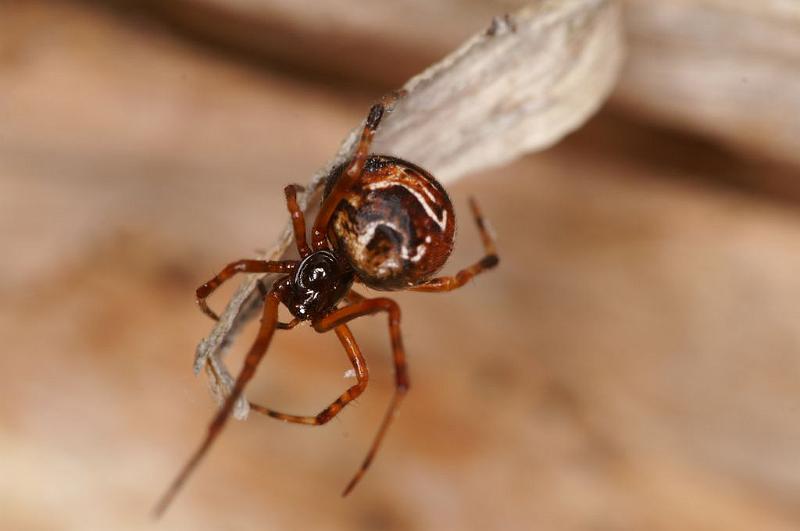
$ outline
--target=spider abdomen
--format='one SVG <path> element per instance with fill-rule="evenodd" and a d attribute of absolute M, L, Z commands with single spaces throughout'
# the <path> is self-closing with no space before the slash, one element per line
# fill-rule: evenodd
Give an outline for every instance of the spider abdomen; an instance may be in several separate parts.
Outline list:
<path fill-rule="evenodd" d="M 329 229 L 329 237 L 335 248 L 344 254 L 363 283 L 377 290 L 397 290 L 420 284 L 433 276 L 445 263 L 453 248 L 455 221 L 452 205 L 446 192 L 439 182 L 425 170 L 409 162 L 389 156 L 372 155 L 368 159 L 358 183 L 341 201 L 334 212 Z M 326 185 L 326 196 L 343 170 L 342 166 L 333 171 Z"/>

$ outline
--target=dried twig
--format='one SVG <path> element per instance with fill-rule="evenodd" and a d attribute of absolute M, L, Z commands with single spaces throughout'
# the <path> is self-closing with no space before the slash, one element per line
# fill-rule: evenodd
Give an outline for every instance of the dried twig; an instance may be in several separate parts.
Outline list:
<path fill-rule="evenodd" d="M 387 118 L 376 136 L 375 151 L 392 154 L 414 161 L 446 183 L 468 173 L 507 162 L 524 153 L 548 147 L 579 126 L 602 104 L 613 86 L 622 60 L 623 50 L 618 6 L 611 0 L 554 0 L 538 2 L 514 14 L 495 18 L 488 29 L 472 38 L 445 59 L 409 81 L 404 87 L 406 94 Z M 195 372 L 206 367 L 213 396 L 220 402 L 234 382 L 221 359 L 233 336 L 260 306 L 261 299 L 257 284 L 262 281 L 263 275 L 251 275 L 242 282 L 209 336 L 197 346 Z M 318 200 L 320 186 L 331 168 L 349 158 L 359 128 L 355 128 L 344 141 L 335 157 L 313 175 L 300 204 L 305 211 Z M 283 255 L 293 238 L 288 225 L 265 258 L 276 259 Z M 248 410 L 247 400 L 242 396 L 234 412 L 237 419 L 246 417 Z"/>

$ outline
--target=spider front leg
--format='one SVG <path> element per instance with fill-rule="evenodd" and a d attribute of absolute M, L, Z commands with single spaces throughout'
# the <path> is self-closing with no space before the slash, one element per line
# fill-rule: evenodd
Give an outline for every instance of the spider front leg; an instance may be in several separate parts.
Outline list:
<path fill-rule="evenodd" d="M 352 291 L 348 298 L 353 303 L 341 309 L 336 310 L 312 324 L 317 332 L 324 332 L 344 324 L 356 318 L 381 312 L 386 312 L 389 319 L 389 327 L 395 371 L 395 392 L 382 422 L 370 448 L 359 469 L 343 491 L 342 496 L 349 494 L 366 472 L 374 458 L 400 404 L 410 386 L 400 328 L 400 310 L 398 306 L 393 300 L 386 298 L 366 299 Z"/>
<path fill-rule="evenodd" d="M 293 260 L 285 261 L 270 261 L 245 259 L 228 264 L 223 270 L 210 280 L 197 288 L 196 293 L 197 303 L 202 311 L 207 315 L 214 320 L 219 320 L 219 316 L 208 307 L 206 300 L 220 285 L 238 273 L 291 273 L 295 271 L 298 262 Z"/>
<path fill-rule="evenodd" d="M 357 181 L 360 177 L 368 156 L 374 135 L 387 109 L 391 109 L 399 98 L 405 95 L 405 90 L 399 90 L 391 93 L 383 97 L 380 102 L 373 105 L 370 110 L 353 156 L 340 176 L 338 181 L 323 202 L 312 229 L 312 245 L 315 251 L 327 247 L 327 230 L 330 219 L 339 203 L 346 193 Z"/>
<path fill-rule="evenodd" d="M 280 300 L 278 292 L 274 288 L 268 295 L 265 302 L 261 324 L 258 334 L 244 361 L 244 365 L 235 382 L 230 394 L 221 408 L 208 426 L 208 432 L 204 440 L 171 484 L 156 506 L 154 511 L 155 517 L 160 517 L 209 449 L 222 430 L 230 415 L 236 402 L 241 395 L 246 385 L 254 375 L 257 367 L 267 350 L 275 331 L 278 315 L 278 307 Z"/>
<path fill-rule="evenodd" d="M 483 217 L 475 199 L 471 197 L 469 203 L 484 246 L 485 254 L 479 261 L 460 271 L 454 276 L 439 277 L 431 279 L 420 285 L 408 288 L 412 291 L 429 292 L 444 292 L 453 290 L 462 286 L 475 276 L 497 266 L 499 261 L 493 238 L 487 228 Z"/>
<path fill-rule="evenodd" d="M 296 195 L 298 190 L 302 191 L 305 189 L 301 186 L 292 184 L 285 187 L 284 191 L 286 196 L 287 208 L 291 217 L 296 244 L 301 259 L 306 257 L 311 253 L 306 240 L 306 228 L 304 215 L 303 211 L 299 208 Z"/>
<path fill-rule="evenodd" d="M 334 417 L 350 402 L 355 399 L 366 389 L 369 379 L 367 365 L 353 336 L 348 326 L 343 323 L 334 329 L 356 373 L 357 383 L 349 388 L 327 407 L 315 416 L 301 416 L 282 413 L 251 402 L 250 407 L 255 411 L 283 421 L 311 425 L 321 425 L 325 424 Z"/>

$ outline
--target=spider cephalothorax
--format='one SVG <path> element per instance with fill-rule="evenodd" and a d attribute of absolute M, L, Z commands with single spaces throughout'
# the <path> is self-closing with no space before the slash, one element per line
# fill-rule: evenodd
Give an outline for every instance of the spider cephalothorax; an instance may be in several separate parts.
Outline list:
<path fill-rule="evenodd" d="M 317 332 L 335 331 L 355 371 L 357 382 L 315 416 L 290 415 L 251 403 L 253 410 L 284 421 L 312 425 L 325 424 L 366 388 L 368 377 L 366 364 L 347 324 L 352 319 L 383 312 L 387 314 L 395 372 L 395 393 L 385 417 L 361 466 L 344 490 L 345 496 L 354 487 L 370 465 L 398 406 L 410 386 L 400 330 L 400 309 L 393 300 L 385 297 L 368 299 L 352 290 L 354 281 L 384 291 L 405 289 L 415 291 L 442 292 L 456 289 L 481 272 L 497 265 L 498 261 L 493 242 L 474 200 L 469 201 L 485 248 L 485 257 L 453 276 L 433 277 L 442 267 L 452 251 L 456 217 L 447 193 L 431 174 L 414 164 L 395 157 L 369 154 L 370 144 L 392 96 L 372 107 L 353 155 L 347 162 L 333 169 L 327 180 L 320 209 L 311 231 L 311 245 L 307 244 L 305 218 L 296 201 L 297 186 L 291 185 L 284 188 L 300 260 L 278 261 L 242 260 L 229 264 L 220 273 L 197 289 L 197 301 L 203 311 L 212 318 L 218 318 L 207 306 L 206 299 L 220 284 L 239 272 L 282 274 L 264 294 L 264 309 L 258 334 L 229 395 L 209 426 L 207 436 L 155 508 L 158 515 L 164 510 L 219 434 L 268 347 L 276 329 L 289 329 L 301 321 L 309 321 Z M 282 302 L 295 318 L 289 323 L 278 322 L 278 307 Z"/>
<path fill-rule="evenodd" d="M 343 298 L 351 288 L 354 278 L 353 270 L 343 258 L 330 250 L 322 249 L 307 255 L 298 265 L 293 277 L 286 277 L 286 285 L 279 288 L 280 301 L 285 304 L 293 316 L 301 320 L 306 320 L 329 313 Z"/>

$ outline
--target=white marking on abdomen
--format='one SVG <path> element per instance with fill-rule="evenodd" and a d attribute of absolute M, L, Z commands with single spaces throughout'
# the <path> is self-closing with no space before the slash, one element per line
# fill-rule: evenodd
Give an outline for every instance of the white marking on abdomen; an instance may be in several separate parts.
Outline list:
<path fill-rule="evenodd" d="M 378 181 L 369 185 L 369 189 L 383 189 L 398 186 L 402 187 L 414 196 L 421 205 L 431 219 L 437 223 L 443 232 L 447 222 L 447 210 L 443 208 L 441 219 L 437 218 L 430 203 L 435 203 L 435 198 L 428 189 L 424 186 L 425 194 L 430 198 L 430 202 L 415 189 L 399 181 Z"/>

